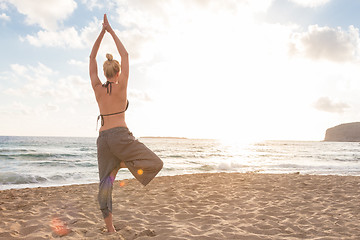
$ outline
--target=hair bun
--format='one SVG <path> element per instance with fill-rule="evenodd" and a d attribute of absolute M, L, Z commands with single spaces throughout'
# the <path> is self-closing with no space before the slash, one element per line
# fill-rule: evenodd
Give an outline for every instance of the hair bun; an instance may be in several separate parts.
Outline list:
<path fill-rule="evenodd" d="M 107 53 L 106 56 L 106 58 L 109 60 L 107 61 L 112 61 L 113 60 L 113 56 L 111 54 Z"/>

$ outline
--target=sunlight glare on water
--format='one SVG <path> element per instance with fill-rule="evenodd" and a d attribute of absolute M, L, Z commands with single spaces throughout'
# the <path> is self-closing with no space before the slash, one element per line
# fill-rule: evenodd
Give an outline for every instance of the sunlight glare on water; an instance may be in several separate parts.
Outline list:
<path fill-rule="evenodd" d="M 246 171 L 252 171 L 251 166 L 255 161 L 249 157 L 253 154 L 252 151 L 253 146 L 259 141 L 254 140 L 250 140 L 229 138 L 219 139 L 220 147 L 221 151 L 223 151 L 225 156 L 219 164 L 218 167 L 219 170 L 234 171 L 238 171 L 239 167 Z"/>

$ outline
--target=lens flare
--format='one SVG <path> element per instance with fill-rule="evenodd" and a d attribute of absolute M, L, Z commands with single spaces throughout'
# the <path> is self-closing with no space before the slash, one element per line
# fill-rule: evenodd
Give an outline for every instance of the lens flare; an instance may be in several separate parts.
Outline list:
<path fill-rule="evenodd" d="M 138 175 L 142 175 L 143 174 L 143 170 L 141 169 L 140 169 L 137 171 Z"/>
<path fill-rule="evenodd" d="M 65 223 L 59 219 L 57 218 L 53 218 L 51 221 L 51 226 L 52 230 L 55 234 L 59 236 L 63 236 L 67 235 L 70 231 L 67 227 Z"/>

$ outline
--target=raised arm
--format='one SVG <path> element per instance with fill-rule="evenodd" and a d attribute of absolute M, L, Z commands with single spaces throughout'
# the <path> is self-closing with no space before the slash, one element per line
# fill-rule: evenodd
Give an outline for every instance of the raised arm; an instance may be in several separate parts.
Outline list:
<path fill-rule="evenodd" d="M 97 62 L 96 59 L 97 53 L 99 49 L 100 44 L 106 31 L 104 25 L 99 35 L 94 44 L 90 55 L 89 68 L 89 72 L 92 86 L 95 91 L 95 89 L 97 86 L 101 86 L 102 84 L 98 76 Z"/>
<path fill-rule="evenodd" d="M 129 62 L 128 53 L 120 40 L 117 36 L 113 29 L 111 27 L 107 19 L 107 17 L 105 13 L 104 16 L 104 28 L 110 33 L 113 38 L 116 45 L 118 51 L 121 57 L 121 68 L 120 81 L 124 81 L 124 82 L 127 86 L 127 82 L 129 74 Z"/>

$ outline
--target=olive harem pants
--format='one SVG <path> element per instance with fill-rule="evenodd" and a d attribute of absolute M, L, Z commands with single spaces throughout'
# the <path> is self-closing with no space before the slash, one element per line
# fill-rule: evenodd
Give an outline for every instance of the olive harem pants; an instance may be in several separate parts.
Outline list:
<path fill-rule="evenodd" d="M 142 143 L 136 139 L 126 127 L 118 127 L 102 131 L 101 131 L 97 140 L 97 151 L 99 175 L 100 180 L 98 196 L 99 206 L 105 219 L 112 211 L 112 193 L 114 178 L 110 176 L 112 171 L 120 167 L 120 163 L 123 162 L 137 180 L 145 186 L 156 176 L 163 166 L 163 161 L 154 153 Z"/>

